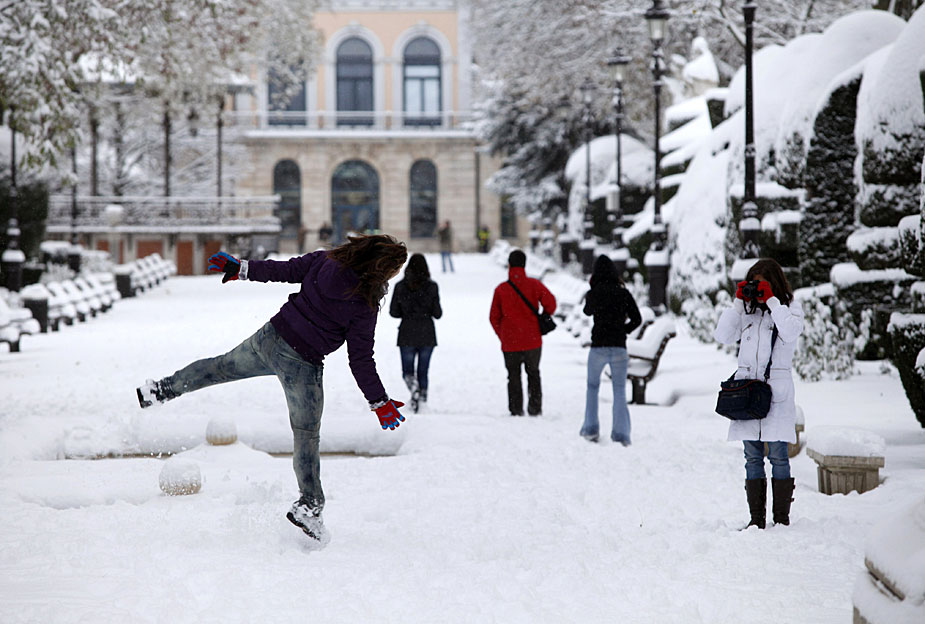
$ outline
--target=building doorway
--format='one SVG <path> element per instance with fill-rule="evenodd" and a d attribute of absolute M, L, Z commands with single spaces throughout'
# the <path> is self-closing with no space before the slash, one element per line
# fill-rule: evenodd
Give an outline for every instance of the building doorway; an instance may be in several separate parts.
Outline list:
<path fill-rule="evenodd" d="M 300 226 L 301 226 L 301 184 L 300 169 L 293 160 L 280 160 L 274 167 L 273 176 L 273 192 L 280 196 L 280 201 L 275 213 L 281 224 L 280 241 L 288 246 L 297 246 Z"/>
<path fill-rule="evenodd" d="M 371 233 L 379 229 L 379 176 L 369 164 L 359 160 L 349 160 L 338 165 L 332 177 L 332 220 L 334 231 L 334 243 L 341 243 L 349 233 Z"/>

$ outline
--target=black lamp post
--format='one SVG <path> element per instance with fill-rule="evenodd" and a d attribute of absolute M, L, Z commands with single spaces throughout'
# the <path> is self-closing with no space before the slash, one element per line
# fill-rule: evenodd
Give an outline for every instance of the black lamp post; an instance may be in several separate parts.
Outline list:
<path fill-rule="evenodd" d="M 652 243 L 644 259 L 649 279 L 649 306 L 656 310 L 664 310 L 667 302 L 666 295 L 669 265 L 666 228 L 661 219 L 660 164 L 660 97 L 664 64 L 664 57 L 661 45 L 666 33 L 666 24 L 670 14 L 663 6 L 661 0 L 653 0 L 652 6 L 646 11 L 645 16 L 649 29 L 649 34 L 653 44 L 653 62 L 652 66 L 655 103 L 655 121 L 654 202 L 654 214 L 652 230 Z"/>
<path fill-rule="evenodd" d="M 592 271 L 594 259 L 595 242 L 593 236 L 593 220 L 591 200 L 591 150 L 590 145 L 592 137 L 592 109 L 593 97 L 598 85 L 588 76 L 579 87 L 582 95 L 584 131 L 586 148 L 585 193 L 583 220 L 583 233 L 580 248 L 580 257 L 582 265 L 582 270 L 585 275 L 589 275 Z"/>
<path fill-rule="evenodd" d="M 77 153 L 76 144 L 71 146 L 72 173 L 74 178 L 71 187 L 71 232 L 70 241 L 71 245 L 67 254 L 67 262 L 70 269 L 76 273 L 80 272 L 81 258 L 77 229 L 78 207 L 78 174 Z"/>
<path fill-rule="evenodd" d="M 615 162 L 616 166 L 616 182 L 617 194 L 612 206 L 613 228 L 612 232 L 613 250 L 611 255 L 619 274 L 622 275 L 625 270 L 629 254 L 624 246 L 623 233 L 622 150 L 622 124 L 624 119 L 623 96 L 622 88 L 625 75 L 625 69 L 631 59 L 623 53 L 622 47 L 617 46 L 607 61 L 608 66 L 612 68 L 614 81 L 615 130 L 616 148 Z"/>
<path fill-rule="evenodd" d="M 7 236 L 8 240 L 7 247 L 0 256 L 0 260 L 5 278 L 5 285 L 10 291 L 17 292 L 22 288 L 22 270 L 25 259 L 24 253 L 19 247 L 19 239 L 20 231 L 18 221 L 18 192 L 16 176 L 16 134 L 14 122 L 15 107 L 11 107 L 7 117 L 11 135 L 11 159 L 10 216 L 7 226 Z"/>
<path fill-rule="evenodd" d="M 743 239 L 741 254 L 742 260 L 758 258 L 760 254 L 758 239 L 760 225 L 755 197 L 756 174 L 755 169 L 756 146 L 754 140 L 753 77 L 752 55 L 753 49 L 753 25 L 756 6 L 749 0 L 743 6 L 746 39 L 745 54 L 745 178 L 742 216 L 739 226 Z M 736 280 L 745 278 L 745 267 L 739 267 L 740 270 L 733 272 L 742 274 L 731 276 Z"/>

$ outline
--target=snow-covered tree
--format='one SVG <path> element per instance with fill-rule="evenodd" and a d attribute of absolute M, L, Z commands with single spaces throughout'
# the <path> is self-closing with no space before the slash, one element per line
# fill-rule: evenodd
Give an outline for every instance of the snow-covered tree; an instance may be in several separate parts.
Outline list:
<path fill-rule="evenodd" d="M 129 0 L 14 0 L 0 3 L 0 106 L 5 110 L 15 109 L 11 124 L 28 139 L 24 160 L 31 164 L 52 163 L 78 141 L 78 126 L 87 113 L 85 103 L 100 96 L 93 83 L 103 72 L 86 71 L 85 56 L 111 67 L 129 67 L 143 86 L 169 109 L 204 104 L 215 99 L 232 75 L 251 72 L 256 64 L 266 64 L 291 84 L 306 77 L 319 51 L 320 36 L 312 24 L 316 0 L 150 0 L 142 3 Z"/>

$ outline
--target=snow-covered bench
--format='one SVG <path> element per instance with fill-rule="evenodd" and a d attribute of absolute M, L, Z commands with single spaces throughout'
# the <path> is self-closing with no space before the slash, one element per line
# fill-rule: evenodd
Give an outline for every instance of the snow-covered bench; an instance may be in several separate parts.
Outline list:
<path fill-rule="evenodd" d="M 59 327 L 62 320 L 68 325 L 72 325 L 75 320 L 82 318 L 82 314 L 78 310 L 69 293 L 65 291 L 60 282 L 50 282 L 44 285 L 51 294 L 49 302 L 49 317 L 54 327 Z"/>
<path fill-rule="evenodd" d="M 884 453 L 885 445 L 883 438 L 871 432 L 860 429 L 845 427 L 819 427 L 811 430 L 807 444 L 807 455 L 817 463 L 818 487 L 820 492 L 829 495 L 839 493 L 846 494 L 852 491 L 863 493 L 879 486 L 879 469 L 885 465 Z"/>
<path fill-rule="evenodd" d="M 627 350 L 630 357 L 627 376 L 632 384 L 632 404 L 645 404 L 645 391 L 648 383 L 655 376 L 661 358 L 670 339 L 676 336 L 676 329 L 673 320 L 665 315 L 654 320 L 645 330 L 641 338 L 637 339 L 627 339 Z"/>
<path fill-rule="evenodd" d="M 29 309 L 15 305 L 11 305 L 4 296 L 0 295 L 0 341 L 9 344 L 10 352 L 20 352 L 20 340 L 22 335 L 31 335 L 41 333 L 41 328 L 39 322 L 33 318 L 32 313 Z"/>
<path fill-rule="evenodd" d="M 922 572 L 922 562 L 925 558 L 925 502 L 920 496 L 916 502 L 898 513 L 891 513 L 887 519 L 876 527 L 868 538 L 865 550 L 865 570 L 856 580 L 853 594 L 854 622 L 862 624 L 910 624 L 925 621 L 925 576 Z"/>

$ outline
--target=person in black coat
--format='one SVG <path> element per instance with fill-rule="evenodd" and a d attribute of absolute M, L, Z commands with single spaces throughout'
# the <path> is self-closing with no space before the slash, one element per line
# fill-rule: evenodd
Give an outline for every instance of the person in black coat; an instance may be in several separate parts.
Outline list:
<path fill-rule="evenodd" d="M 609 364 L 613 388 L 613 421 L 611 440 L 629 447 L 631 423 L 626 400 L 626 382 L 629 357 L 626 348 L 626 336 L 641 324 L 641 316 L 633 297 L 626 288 L 613 263 L 608 257 L 601 255 L 596 259 L 590 279 L 590 289 L 585 297 L 584 314 L 593 317 L 592 338 L 588 361 L 585 419 L 579 435 L 593 442 L 597 442 L 599 437 L 598 402 L 601 374 L 605 365 Z"/>
<path fill-rule="evenodd" d="M 430 279 L 430 274 L 426 260 L 422 254 L 416 253 L 410 257 L 403 279 L 395 287 L 390 306 L 390 315 L 401 319 L 397 343 L 400 349 L 403 377 L 413 395 L 419 391 L 420 401 L 426 402 L 428 390 L 428 370 L 433 349 L 437 345 L 434 321 L 442 316 L 438 287 L 436 283 Z M 415 359 L 417 363 L 415 372 Z"/>

